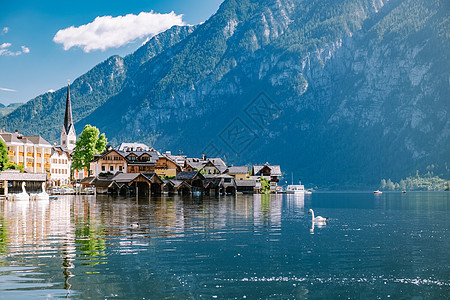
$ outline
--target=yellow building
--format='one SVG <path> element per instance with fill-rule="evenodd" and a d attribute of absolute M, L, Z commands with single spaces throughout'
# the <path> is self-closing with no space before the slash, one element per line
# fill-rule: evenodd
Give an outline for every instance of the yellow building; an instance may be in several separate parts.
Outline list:
<path fill-rule="evenodd" d="M 40 136 L 25 136 L 18 133 L 18 131 L 11 133 L 0 131 L 0 138 L 4 141 L 7 146 L 9 159 L 13 162 L 24 167 L 27 172 L 36 173 L 50 173 L 51 165 L 51 159 L 50 161 L 52 145 Z"/>
<path fill-rule="evenodd" d="M 236 181 L 241 180 L 245 180 L 249 179 L 249 168 L 246 166 L 230 166 L 225 173 L 231 175 L 235 178 Z"/>

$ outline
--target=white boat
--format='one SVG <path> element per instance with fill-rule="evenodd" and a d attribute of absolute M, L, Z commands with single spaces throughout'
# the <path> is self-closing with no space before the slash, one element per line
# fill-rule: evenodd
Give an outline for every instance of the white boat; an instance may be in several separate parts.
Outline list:
<path fill-rule="evenodd" d="M 286 191 L 286 193 L 291 194 L 308 194 L 312 192 L 306 191 L 305 192 L 304 185 L 288 185 Z"/>

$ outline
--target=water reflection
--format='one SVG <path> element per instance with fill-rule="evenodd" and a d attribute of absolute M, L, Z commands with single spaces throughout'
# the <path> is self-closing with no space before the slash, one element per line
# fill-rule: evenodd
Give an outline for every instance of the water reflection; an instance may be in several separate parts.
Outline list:
<path fill-rule="evenodd" d="M 445 249 L 445 235 L 438 225 L 426 227 L 428 215 L 437 215 L 448 212 L 448 200 L 424 204 L 404 203 L 421 200 L 411 193 L 402 198 L 393 198 L 387 193 L 374 201 L 370 194 L 365 199 L 361 194 L 338 195 L 333 198 L 318 194 L 306 198 L 302 195 L 248 195 L 217 197 L 170 197 L 132 198 L 100 196 L 62 196 L 57 200 L 44 203 L 36 202 L 0 202 L 0 291 L 9 297 L 15 291 L 20 297 L 30 293 L 58 297 L 71 297 L 100 298 L 115 297 L 148 298 L 149 292 L 155 298 L 198 298 L 202 297 L 243 298 L 242 290 L 254 298 L 268 298 L 281 283 L 287 286 L 279 294 L 301 297 L 316 293 L 312 298 L 320 298 L 314 286 L 324 282 L 329 286 L 337 285 L 333 278 L 341 278 L 345 288 L 383 275 L 390 276 L 398 271 L 386 270 L 393 264 L 385 253 L 391 253 L 392 237 L 397 243 L 397 251 L 409 259 L 404 263 L 421 271 L 416 273 L 424 283 L 427 265 L 434 263 L 424 259 L 427 245 L 435 236 L 440 236 L 439 247 L 433 250 L 433 258 L 443 257 L 439 249 Z M 320 207 L 320 213 L 334 218 L 326 228 L 319 228 L 306 213 L 307 209 Z M 251 278 L 256 284 L 261 278 L 274 280 L 261 280 L 261 286 L 254 290 Z M 398 212 L 392 210 L 403 210 L 402 218 L 393 218 Z M 219 293 L 224 286 L 231 288 L 227 292 Z M 140 227 L 131 227 L 132 223 L 139 223 Z M 439 278 L 432 282 L 443 282 Z"/>

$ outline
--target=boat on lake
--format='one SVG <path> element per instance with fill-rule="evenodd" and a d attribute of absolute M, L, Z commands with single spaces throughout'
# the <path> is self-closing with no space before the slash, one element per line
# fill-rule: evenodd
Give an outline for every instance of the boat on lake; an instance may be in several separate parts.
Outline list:
<path fill-rule="evenodd" d="M 377 190 L 372 193 L 376 194 L 381 194 L 383 193 L 379 190 Z"/>
<path fill-rule="evenodd" d="M 288 185 L 286 191 L 287 194 L 311 194 L 311 192 L 304 189 L 304 185 Z"/>

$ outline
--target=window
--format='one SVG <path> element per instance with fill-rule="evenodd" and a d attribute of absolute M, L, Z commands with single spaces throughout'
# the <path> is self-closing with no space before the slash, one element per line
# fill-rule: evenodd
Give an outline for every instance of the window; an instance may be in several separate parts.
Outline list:
<path fill-rule="evenodd" d="M 114 166 L 110 166 L 110 171 L 114 171 Z"/>
<path fill-rule="evenodd" d="M 105 171 L 106 170 L 104 164 L 102 167 L 102 171 Z"/>
<path fill-rule="evenodd" d="M 123 168 L 121 167 L 123 166 L 119 166 L 119 171 L 122 171 Z"/>

